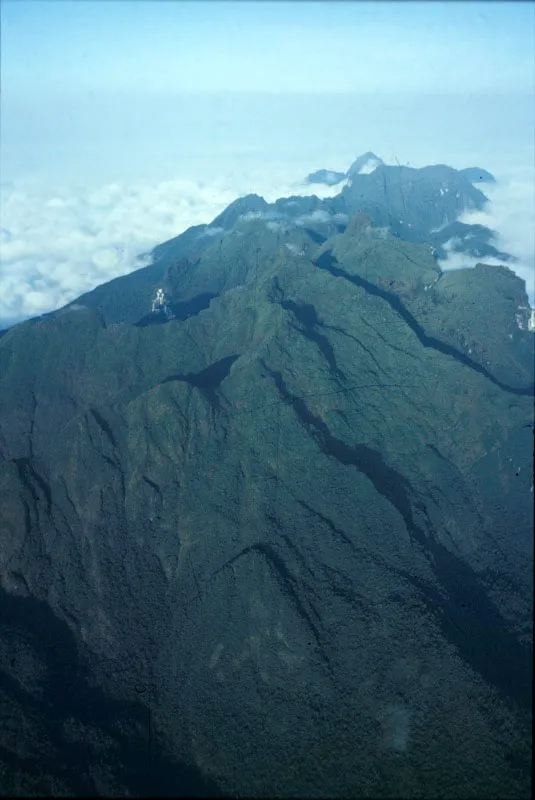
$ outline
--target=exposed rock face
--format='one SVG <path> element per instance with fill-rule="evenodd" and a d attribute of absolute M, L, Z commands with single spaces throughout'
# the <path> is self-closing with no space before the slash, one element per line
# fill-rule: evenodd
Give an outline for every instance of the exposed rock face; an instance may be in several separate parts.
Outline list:
<path fill-rule="evenodd" d="M 369 215 L 352 213 L 348 191 L 341 206 L 293 205 L 234 204 L 211 225 L 225 232 L 203 237 L 205 226 L 157 249 L 154 266 L 112 282 L 77 301 L 89 307 L 59 313 L 12 328 L 0 339 L 0 654 L 0 784 L 6 793 L 201 794 L 320 796 L 528 797 L 530 791 L 532 554 L 533 331 L 518 326 L 515 315 L 528 302 L 522 282 L 507 268 L 485 266 L 442 274 L 426 241 L 407 241 Z M 415 218 L 427 192 L 415 186 L 405 197 L 407 218 Z M 348 215 L 344 225 L 316 215 L 325 211 Z M 434 220 L 420 222 L 421 237 Z"/>

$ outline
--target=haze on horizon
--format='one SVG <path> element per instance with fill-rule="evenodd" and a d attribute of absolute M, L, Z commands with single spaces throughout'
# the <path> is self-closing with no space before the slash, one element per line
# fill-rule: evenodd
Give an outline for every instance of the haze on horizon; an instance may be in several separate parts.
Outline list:
<path fill-rule="evenodd" d="M 308 172 L 321 167 L 345 170 L 357 155 L 372 149 L 388 163 L 446 163 L 454 167 L 480 166 L 496 174 L 500 184 L 493 190 L 485 224 L 497 229 L 520 262 L 514 270 L 525 279 L 532 306 L 534 302 L 535 154 L 535 6 L 531 3 L 456 3 L 192 2 L 63 2 L 4 0 L 1 9 L 1 113 L 0 133 L 1 205 L 0 326 L 57 308 L 88 289 L 139 266 L 138 256 L 193 224 L 208 222 L 241 193 L 256 192 L 269 200 L 306 191 L 301 181 Z"/>

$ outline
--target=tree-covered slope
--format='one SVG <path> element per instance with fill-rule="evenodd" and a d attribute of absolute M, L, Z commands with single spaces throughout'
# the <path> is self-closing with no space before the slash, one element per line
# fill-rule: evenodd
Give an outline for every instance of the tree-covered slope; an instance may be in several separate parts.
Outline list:
<path fill-rule="evenodd" d="M 532 562 L 533 332 L 518 326 L 518 306 L 527 305 L 524 284 L 503 266 L 441 274 L 428 241 L 405 241 L 372 217 L 353 213 L 348 194 L 343 209 L 306 198 L 235 207 L 211 225 L 159 248 L 154 266 L 106 285 L 58 313 L 17 326 L 0 338 L 0 645 L 0 700 L 6 722 L 0 730 L 0 785 L 12 794 L 223 793 L 240 796 L 527 797 L 530 791 Z M 413 219 L 427 191 L 415 186 L 408 196 Z M 420 231 L 436 223 L 434 210 L 421 222 Z"/>

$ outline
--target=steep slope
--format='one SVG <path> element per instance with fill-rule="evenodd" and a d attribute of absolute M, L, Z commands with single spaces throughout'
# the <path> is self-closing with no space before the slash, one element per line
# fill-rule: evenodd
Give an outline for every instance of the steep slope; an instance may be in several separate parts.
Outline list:
<path fill-rule="evenodd" d="M 270 204 L 254 193 L 237 199 L 208 225 L 192 227 L 179 236 L 155 248 L 152 252 L 152 263 L 121 278 L 115 279 L 83 295 L 60 311 L 45 316 L 53 316 L 79 304 L 99 310 L 108 324 L 115 322 L 137 322 L 151 308 L 151 299 L 168 271 L 184 258 L 195 259 L 216 241 L 221 242 L 227 234 L 244 221 L 263 219 L 282 236 L 297 226 L 306 230 L 316 245 L 344 228 L 350 215 L 357 213 L 368 214 L 375 225 L 387 227 L 396 237 L 409 241 L 434 243 L 437 257 L 446 257 L 446 246 L 449 241 L 456 252 L 483 258 L 491 256 L 510 261 L 512 256 L 497 251 L 491 244 L 493 233 L 481 225 L 462 225 L 456 219 L 466 208 L 483 208 L 487 198 L 456 170 L 442 165 L 417 169 L 380 164 L 373 172 L 360 174 L 359 170 L 373 158 L 380 161 L 373 153 L 366 153 L 354 162 L 354 176 L 336 197 L 322 200 L 315 196 L 282 198 Z"/>
<path fill-rule="evenodd" d="M 271 207 L 239 205 L 220 217 L 217 236 L 192 234 L 160 248 L 161 261 L 135 280 L 130 275 L 100 289 L 99 308 L 77 307 L 9 330 L 0 340 L 1 701 L 8 721 L 0 734 L 0 780 L 10 793 L 213 794 L 296 796 L 527 797 L 530 793 L 532 560 L 533 334 L 517 325 L 518 305 L 527 305 L 524 286 L 508 269 L 485 267 L 441 275 L 427 243 L 406 242 L 359 213 L 333 234 L 327 222 L 301 219 L 325 208 L 310 204 L 276 218 Z M 118 308 L 122 285 L 132 297 Z M 151 311 L 157 287 L 165 299 Z M 67 743 L 73 769 L 63 767 Z"/>
<path fill-rule="evenodd" d="M 429 232 L 440 226 L 454 222 L 461 213 L 468 209 L 482 209 L 487 198 L 457 171 L 445 165 L 438 165 L 418 169 L 401 166 L 380 165 L 371 174 L 356 174 L 339 195 L 351 213 L 362 212 L 370 215 L 376 224 L 389 226 L 393 232 L 405 239 L 416 241 L 427 241 Z"/>
<path fill-rule="evenodd" d="M 351 178 L 361 173 L 366 174 L 370 173 L 378 166 L 384 163 L 381 158 L 369 151 L 358 157 L 350 166 L 346 173 L 339 172 L 327 169 L 320 169 L 307 175 L 305 182 L 309 184 L 316 183 L 332 186 L 340 183 L 346 178 Z"/>
<path fill-rule="evenodd" d="M 140 319 L 150 307 L 155 289 L 161 282 L 169 265 L 193 250 L 200 250 L 211 240 L 203 235 L 208 226 L 202 225 L 191 227 L 179 236 L 154 248 L 150 255 L 151 259 L 150 265 L 134 271 L 129 274 L 112 280 L 81 296 L 58 312 L 54 312 L 44 317 L 52 317 L 80 306 L 97 309 L 108 323 L 117 322 L 134 322 Z"/>
<path fill-rule="evenodd" d="M 516 262 L 515 258 L 509 254 L 498 250 L 492 243 L 496 238 L 496 234 L 484 226 L 476 224 L 468 224 L 457 221 L 430 232 L 429 241 L 436 247 L 438 258 L 446 258 L 448 247 L 452 252 L 463 253 L 470 257 L 499 259 L 506 263 Z"/>
<path fill-rule="evenodd" d="M 369 151 L 360 156 L 352 163 L 347 172 L 347 177 L 352 178 L 359 174 L 366 174 L 372 172 L 379 166 L 385 164 L 382 160 L 372 152 Z"/>

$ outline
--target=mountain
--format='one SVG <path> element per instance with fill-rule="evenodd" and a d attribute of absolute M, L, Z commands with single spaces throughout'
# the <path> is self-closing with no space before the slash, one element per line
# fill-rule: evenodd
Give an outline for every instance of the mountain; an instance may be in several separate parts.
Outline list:
<path fill-rule="evenodd" d="M 269 210 L 269 204 L 261 197 L 255 194 L 251 194 L 244 197 L 239 198 L 228 206 L 212 223 L 210 228 L 215 229 L 221 228 L 224 230 L 228 230 L 232 228 L 240 218 L 244 217 L 248 218 L 252 218 Z"/>
<path fill-rule="evenodd" d="M 200 253 L 240 222 L 260 216 L 272 226 L 297 225 L 305 228 L 317 244 L 332 234 L 341 232 L 350 215 L 361 212 L 369 215 L 375 225 L 387 227 L 396 237 L 415 242 L 427 242 L 434 245 L 437 260 L 448 255 L 448 241 L 453 251 L 477 258 L 499 258 L 508 262 L 515 261 L 512 256 L 497 249 L 491 244 L 496 233 L 483 226 L 465 226 L 457 220 L 462 211 L 483 209 L 489 200 L 463 173 L 443 164 L 419 169 L 381 164 L 371 172 L 358 173 L 372 159 L 381 160 L 369 151 L 356 160 L 346 175 L 353 169 L 354 175 L 335 197 L 322 200 L 315 196 L 282 198 L 271 204 L 254 193 L 236 200 L 208 225 L 198 225 L 153 249 L 151 265 L 99 286 L 67 305 L 66 309 L 79 303 L 100 310 L 107 322 L 136 322 L 151 308 L 151 300 L 169 265 L 188 253 Z M 58 311 L 41 317 L 55 316 Z"/>
<path fill-rule="evenodd" d="M 347 174 L 327 169 L 321 169 L 307 175 L 305 182 L 310 184 L 315 183 L 324 184 L 330 186 L 336 185 L 344 180 Z"/>
<path fill-rule="evenodd" d="M 489 172 L 481 168 L 477 167 L 471 167 L 460 170 L 460 173 L 466 177 L 470 181 L 474 183 L 486 182 L 489 183 L 495 183 L 496 181 L 495 177 Z"/>
<path fill-rule="evenodd" d="M 404 239 L 419 242 L 428 241 L 432 231 L 444 225 L 453 223 L 464 210 L 481 210 L 487 201 L 486 196 L 455 170 L 445 165 L 437 165 L 419 169 L 402 166 L 392 166 L 380 165 L 371 174 L 357 174 L 351 179 L 338 196 L 332 199 L 332 203 L 339 203 L 340 210 L 346 209 L 351 213 L 361 212 L 369 215 L 375 224 L 388 226 L 394 234 Z"/>
<path fill-rule="evenodd" d="M 98 287 L 57 312 L 17 325 L 0 337 L 0 705 L 0 788 L 7 795 L 374 797 L 529 797 L 531 788 L 531 706 L 534 341 L 524 282 L 505 265 L 441 272 L 435 248 L 471 233 L 455 217 L 466 206 L 482 207 L 487 198 L 462 175 L 443 164 L 418 170 L 380 165 L 370 174 L 358 174 L 335 198 L 293 197 L 267 203 L 255 194 L 239 199 L 208 225 L 198 226 L 154 249 L 152 265 Z M 446 220 L 448 239 L 430 237 Z M 473 234 L 491 247 L 485 228 Z"/>
<path fill-rule="evenodd" d="M 487 201 L 486 196 L 456 170 L 444 165 L 432 166 L 420 169 L 382 165 L 370 173 L 356 174 L 335 197 L 322 200 L 315 196 L 282 198 L 271 204 L 254 194 L 239 198 L 207 226 L 198 226 L 154 250 L 154 263 L 149 267 L 98 288 L 75 301 L 99 309 L 107 322 L 137 322 L 145 309 L 150 309 L 150 299 L 160 284 L 167 267 L 188 252 L 200 253 L 224 239 L 224 234 L 256 218 L 262 219 L 267 227 L 278 231 L 277 237 L 288 236 L 293 227 L 303 228 L 315 244 L 320 244 L 333 234 L 342 233 L 350 216 L 359 213 L 367 213 L 377 227 L 387 227 L 394 236 L 410 241 L 434 244 L 437 258 L 447 256 L 445 245 L 452 239 L 455 251 L 479 258 L 494 256 L 512 262 L 512 257 L 499 251 L 491 244 L 493 232 L 483 226 L 467 226 L 459 237 L 458 216 L 467 209 L 483 209 Z M 373 153 L 368 153 L 359 160 L 365 165 Z"/>
<path fill-rule="evenodd" d="M 351 165 L 346 174 L 349 179 L 360 174 L 368 174 L 374 171 L 379 166 L 384 165 L 384 162 L 372 152 L 369 151 L 358 157 Z"/>
<path fill-rule="evenodd" d="M 497 249 L 492 243 L 496 238 L 496 234 L 485 226 L 474 224 L 467 224 L 456 221 L 439 229 L 430 232 L 429 241 L 435 245 L 439 258 L 446 258 L 448 249 L 453 252 L 463 253 L 468 256 L 478 258 L 494 258 L 511 263 L 518 261 L 515 257 Z"/>
<path fill-rule="evenodd" d="M 378 166 L 385 164 L 382 160 L 372 152 L 368 152 L 358 157 L 351 165 L 346 173 L 342 173 L 337 171 L 326 169 L 321 169 L 307 175 L 305 182 L 309 184 L 313 183 L 317 183 L 331 186 L 339 184 L 347 178 L 351 178 L 359 174 L 367 174 L 372 172 Z"/>
<path fill-rule="evenodd" d="M 346 174 L 348 180 L 337 196 L 318 202 L 317 208 L 331 214 L 337 213 L 352 214 L 359 212 L 369 215 L 376 225 L 387 226 L 396 235 L 404 239 L 423 242 L 430 240 L 432 232 L 457 222 L 460 214 L 468 210 L 482 210 L 489 200 L 463 172 L 444 165 L 415 168 L 398 165 L 385 165 L 374 153 L 368 152 L 356 160 Z M 483 249 L 480 257 L 487 257 L 494 253 L 487 249 Z M 473 242 L 467 249 L 467 256 L 473 252 Z M 492 232 L 485 228 L 488 238 L 492 237 Z M 368 169 L 373 164 L 373 170 Z"/>
<path fill-rule="evenodd" d="M 378 174 L 382 176 L 397 174 L 399 183 L 410 185 L 413 181 L 408 177 L 411 173 L 407 173 L 407 168 L 400 165 L 388 167 L 380 157 L 369 151 L 356 159 L 345 173 L 327 169 L 320 169 L 307 175 L 305 183 L 318 183 L 333 187 L 348 178 L 351 182 L 357 176 L 363 176 L 372 174 L 380 167 L 387 168 Z M 447 169 L 471 184 L 482 183 L 496 183 L 496 178 L 488 171 L 479 167 L 467 167 L 466 169 L 456 170 Z M 440 186 L 434 181 L 434 188 L 443 193 L 452 190 L 447 181 Z M 418 175 L 418 179 L 424 178 L 424 171 L 412 169 L 412 174 Z M 362 191 L 362 186 L 358 185 L 359 191 Z"/>

